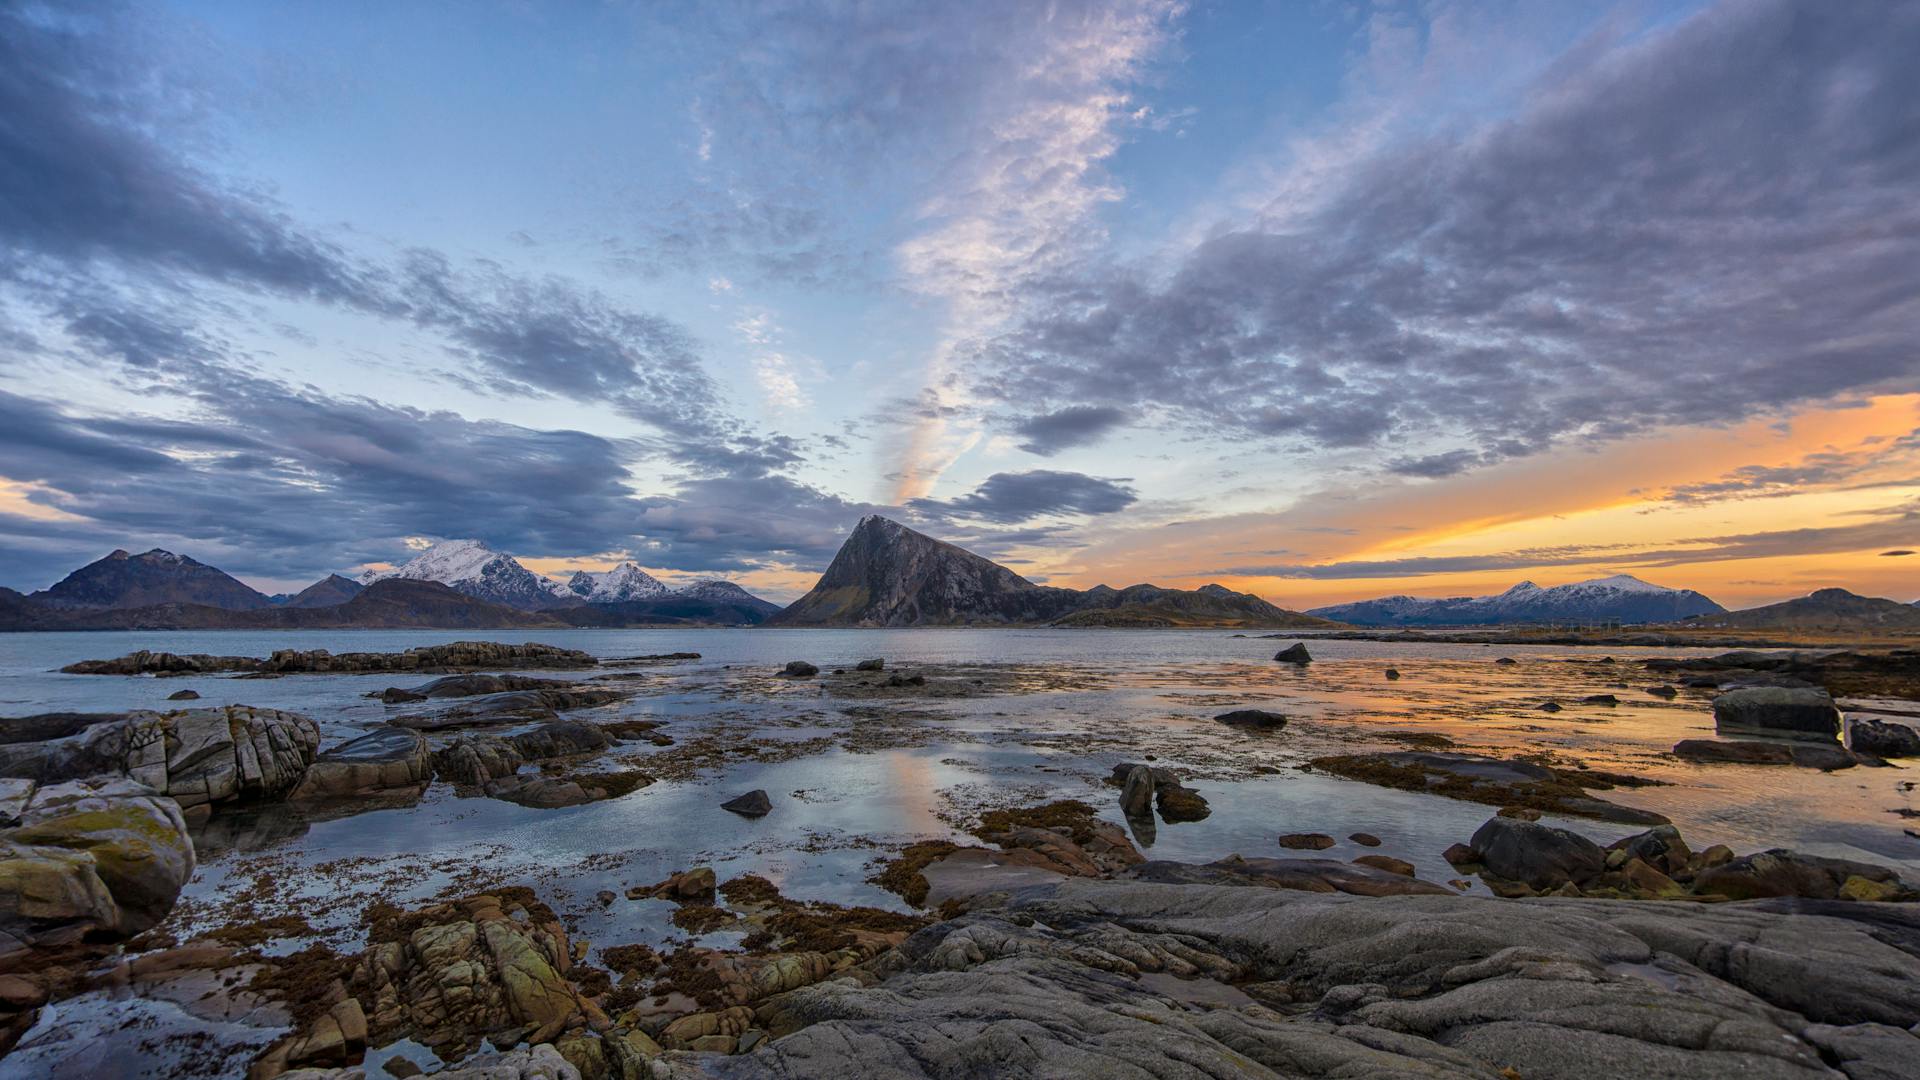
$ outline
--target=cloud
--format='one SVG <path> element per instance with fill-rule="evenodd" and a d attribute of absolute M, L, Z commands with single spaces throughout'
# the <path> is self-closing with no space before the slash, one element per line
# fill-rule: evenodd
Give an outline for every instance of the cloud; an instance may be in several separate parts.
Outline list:
<path fill-rule="evenodd" d="M 1909 388 L 1920 380 L 1911 298 L 1918 293 L 1920 122 L 1920 8 L 1772 1 L 1725 4 L 1635 37 L 1597 38 L 1572 49 L 1492 119 L 1464 126 L 1454 117 L 1367 147 L 1327 172 L 1314 160 L 1274 184 L 1275 199 L 1258 213 L 1213 229 L 1164 274 L 1086 260 L 1051 283 L 1016 326 L 968 345 L 969 392 L 1003 417 L 1084 406 L 1152 407 L 1182 430 L 1271 439 L 1303 448 L 1450 443 L 1455 449 L 1390 458 L 1389 469 L 1437 477 L 1574 440 L 1601 441 L 1665 426 L 1732 422 L 1817 401 Z"/>
<path fill-rule="evenodd" d="M 1120 512 L 1137 501 L 1137 495 L 1124 479 L 1104 479 L 1075 472 L 1034 470 L 1020 473 L 996 473 L 986 478 L 974 491 L 950 500 L 915 499 L 907 505 L 925 515 L 972 517 L 1005 524 L 1015 524 L 1042 517 L 1061 515 L 1099 515 Z"/>
<path fill-rule="evenodd" d="M 1122 409 L 1099 406 L 1072 406 L 1054 412 L 1026 418 L 1013 425 L 1013 430 L 1028 441 L 1019 444 L 1021 449 L 1042 456 L 1051 456 L 1062 450 L 1096 441 L 1109 431 L 1127 421 L 1129 415 Z"/>
<path fill-rule="evenodd" d="M 1785 465 L 1748 465 L 1734 470 L 1714 480 L 1674 487 L 1659 496 L 1664 503 L 1701 504 L 1736 499 L 1785 497 L 1814 487 L 1844 485 L 1877 486 L 1869 477 L 1878 471 L 1909 464 L 1920 452 L 1920 430 L 1892 439 L 1875 439 L 1863 443 L 1863 449 L 1852 451 L 1821 451 L 1806 455 L 1800 461 Z M 1916 482 L 1910 472 L 1880 483 L 1908 484 Z"/>
<path fill-rule="evenodd" d="M 1915 554 L 1915 551 L 1907 549 L 1897 549 L 1880 552 L 1881 557 L 1896 557 L 1909 556 Z"/>
<path fill-rule="evenodd" d="M 1416 577 L 1459 573 L 1590 565 L 1658 567 L 1733 560 L 1857 552 L 1911 538 L 1920 527 L 1920 505 L 1908 504 L 1861 512 L 1869 520 L 1852 524 L 1680 539 L 1661 547 L 1628 544 L 1578 545 L 1470 555 L 1413 557 L 1376 561 L 1358 560 L 1319 564 L 1265 564 L 1201 571 L 1192 576 L 1227 575 L 1331 580 Z"/>

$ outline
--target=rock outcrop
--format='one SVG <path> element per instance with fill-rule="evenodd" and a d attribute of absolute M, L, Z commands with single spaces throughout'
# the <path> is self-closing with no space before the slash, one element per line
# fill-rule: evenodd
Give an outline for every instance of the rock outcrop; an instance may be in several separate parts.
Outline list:
<path fill-rule="evenodd" d="M 289 797 L 294 800 L 359 795 L 422 787 L 432 779 L 432 763 L 426 738 L 415 731 L 385 726 L 319 753 Z"/>
<path fill-rule="evenodd" d="M 195 867 L 195 852 L 178 804 L 125 777 L 99 777 L 44 785 L 19 780 L 3 785 L 7 817 L 17 823 L 0 832 L 0 972 L 13 971 L 30 962 L 31 950 L 61 947 L 81 942 L 122 940 L 157 924 L 170 910 Z"/>
<path fill-rule="evenodd" d="M 241 706 L 163 713 L 139 712 L 78 727 L 71 734 L 39 741 L 0 745 L 0 777 L 23 778 L 45 783 L 103 774 L 122 774 L 176 800 L 183 808 L 234 801 L 268 800 L 283 797 L 300 782 L 317 753 L 319 730 L 313 720 L 295 713 Z"/>
<path fill-rule="evenodd" d="M 1885 758 L 1920 758 L 1920 730 L 1904 724 L 1870 718 L 1850 717 L 1847 724 L 1847 743 L 1854 752 Z"/>
<path fill-rule="evenodd" d="M 109 675 L 171 675 L 232 672 L 277 674 L 394 672 L 441 673 L 537 668 L 576 669 L 596 667 L 599 661 L 587 652 L 535 643 L 515 645 L 484 641 L 465 641 L 410 649 L 400 653 L 332 653 L 326 650 L 277 650 L 266 658 L 173 653 L 142 650 L 114 659 L 84 661 L 62 667 L 62 673 Z"/>
<path fill-rule="evenodd" d="M 771 998 L 744 1018 L 774 1036 L 761 1050 L 737 1058 L 668 1055 L 674 1077 L 940 1077 L 977 1074 L 986 1062 L 1002 1077 L 1145 1075 L 1209 1077 L 1555 1077 L 1574 1080 L 1650 1075 L 1756 1080 L 1910 1076 L 1920 1043 L 1908 1029 L 1920 1022 L 1920 914 L 1906 908 L 1818 906 L 1787 909 L 1557 900 L 1509 902 L 1431 895 L 1365 898 L 1331 893 L 1072 879 L 1036 887 L 922 930 L 868 968 L 881 978 L 827 980 Z"/>
<path fill-rule="evenodd" d="M 1717 734 L 1836 743 L 1841 729 L 1839 712 L 1826 690 L 1808 688 L 1750 687 L 1730 691 L 1714 698 L 1713 707 Z"/>
<path fill-rule="evenodd" d="M 432 754 L 433 770 L 440 778 L 456 784 L 479 785 L 512 776 L 525 764 L 603 750 L 614 742 L 598 726 L 575 721 L 555 721 L 514 736 L 462 735 Z"/>

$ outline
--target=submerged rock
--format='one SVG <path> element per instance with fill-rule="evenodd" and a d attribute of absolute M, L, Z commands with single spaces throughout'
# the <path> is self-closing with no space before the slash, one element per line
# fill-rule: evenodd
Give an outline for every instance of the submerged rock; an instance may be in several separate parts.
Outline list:
<path fill-rule="evenodd" d="M 1218 722 L 1234 726 L 1252 727 L 1270 730 L 1282 728 L 1288 723 L 1289 719 L 1286 715 L 1265 710 L 1251 709 L 1242 709 L 1216 715 L 1214 719 Z"/>
<path fill-rule="evenodd" d="M 873 658 L 860 661 L 855 665 L 854 670 L 858 672 L 877 672 L 885 669 L 885 658 Z"/>
<path fill-rule="evenodd" d="M 1273 659 L 1278 662 L 1297 664 L 1308 664 L 1312 658 L 1303 642 L 1296 643 L 1276 653 Z"/>
<path fill-rule="evenodd" d="M 1716 729 L 1721 734 L 1748 735 L 1826 743 L 1836 742 L 1840 731 L 1840 715 L 1827 691 L 1808 688 L 1749 687 L 1721 694 L 1713 700 Z"/>
<path fill-rule="evenodd" d="M 1330 835 L 1315 833 L 1290 833 L 1281 835 L 1278 839 L 1279 846 L 1294 850 L 1323 850 L 1333 847 L 1336 842 Z"/>
<path fill-rule="evenodd" d="M 167 700 L 172 701 L 198 700 L 202 697 L 199 693 L 190 689 L 184 689 L 168 695 Z"/>
<path fill-rule="evenodd" d="M 1838 745 L 1823 745 L 1801 742 L 1794 743 L 1745 740 L 1687 739 L 1676 744 L 1671 752 L 1677 757 L 1694 762 L 1772 765 L 1792 765 L 1829 771 L 1854 767 L 1858 764 L 1885 764 L 1880 761 L 1854 752 Z"/>

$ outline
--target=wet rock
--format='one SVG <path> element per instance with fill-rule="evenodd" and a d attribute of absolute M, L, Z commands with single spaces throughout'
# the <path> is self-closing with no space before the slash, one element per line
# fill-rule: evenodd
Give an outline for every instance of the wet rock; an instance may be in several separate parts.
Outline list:
<path fill-rule="evenodd" d="M 1358 862 L 1348 863 L 1330 859 L 1298 858 L 1247 858 L 1233 856 L 1211 863 L 1199 865 L 1170 862 L 1147 862 L 1122 874 L 1125 879 L 1172 884 L 1230 885 L 1324 893 L 1345 893 L 1357 896 L 1426 895 L 1452 895 L 1452 891 L 1442 886 L 1413 878 L 1410 865 L 1400 863 L 1407 873 Z"/>
<path fill-rule="evenodd" d="M 1449 864 L 1456 867 L 1471 866 L 1477 866 L 1480 860 L 1478 854 L 1468 845 L 1460 843 L 1454 843 L 1442 852 L 1442 856 Z"/>
<path fill-rule="evenodd" d="M 624 700 L 630 695 L 627 691 L 601 686 L 569 684 L 560 688 L 512 691 L 481 696 L 435 712 L 407 714 L 391 720 L 393 724 L 418 730 L 440 730 L 453 728 L 555 720 L 560 712 L 609 704 Z"/>
<path fill-rule="evenodd" d="M 1591 841 L 1571 831 L 1513 818 L 1495 816 L 1481 826 L 1469 842 L 1474 854 L 1489 874 L 1540 890 L 1589 880 L 1605 870 L 1606 854 Z"/>
<path fill-rule="evenodd" d="M 12 966 L 23 949 L 75 944 L 84 939 L 102 943 L 122 940 L 157 924 L 170 910 L 195 867 L 195 852 L 178 804 L 125 777 L 98 777 L 33 787 L 19 802 L 16 826 L 0 831 L 0 968 Z"/>
<path fill-rule="evenodd" d="M 1644 785 L 1645 780 L 1593 770 L 1556 770 L 1524 760 L 1508 760 L 1468 754 L 1427 751 L 1392 752 L 1322 757 L 1309 762 L 1313 768 L 1340 776 L 1404 790 L 1419 791 L 1496 806 L 1521 806 L 1632 824 L 1651 825 L 1667 823 L 1663 815 L 1605 801 L 1585 794 L 1585 789 Z"/>
<path fill-rule="evenodd" d="M 926 677 L 922 674 L 916 674 L 905 676 L 898 674 L 893 674 L 889 676 L 884 685 L 890 688 L 913 687 L 919 687 L 927 685 Z"/>
<path fill-rule="evenodd" d="M 1615 695 L 1608 693 L 1585 696 L 1581 700 L 1582 704 L 1605 706 L 1611 707 L 1619 704 L 1618 699 Z"/>
<path fill-rule="evenodd" d="M 1608 853 L 1618 853 L 1622 861 L 1636 859 L 1668 875 L 1687 873 L 1695 857 L 1677 829 L 1670 825 L 1664 825 L 1635 835 L 1623 838 L 1608 846 Z M 1608 854 L 1609 865 L 1613 862 L 1614 855 Z"/>
<path fill-rule="evenodd" d="M 1660 685 L 1648 689 L 1647 693 L 1652 696 L 1664 699 L 1671 700 L 1677 697 L 1678 692 L 1675 687 L 1667 685 Z"/>
<path fill-rule="evenodd" d="M 1783 849 L 1775 849 L 1734 859 L 1696 874 L 1692 887 L 1695 894 L 1719 896 L 1739 900 L 1772 897 L 1794 897 L 1823 900 L 1839 899 L 1850 880 L 1858 877 L 1864 884 L 1891 886 L 1888 898 L 1913 898 L 1916 894 L 1903 883 L 1895 870 L 1873 864 L 1814 856 Z"/>
<path fill-rule="evenodd" d="M 1501 657 L 1495 660 L 1495 665 L 1506 666 L 1512 666 L 1518 664 L 1516 659 L 1509 657 Z"/>
<path fill-rule="evenodd" d="M 1793 743 L 1739 740 L 1688 739 L 1676 744 L 1671 752 L 1677 757 L 1694 762 L 1771 765 L 1791 765 L 1828 771 L 1851 768 L 1859 764 L 1879 765 L 1885 762 L 1856 753 L 1838 745 L 1823 745 L 1803 742 Z"/>
<path fill-rule="evenodd" d="M 1549 700 L 1539 705 L 1538 709 L 1545 712 L 1554 713 L 1562 711 L 1562 706 L 1556 701 Z"/>
<path fill-rule="evenodd" d="M 772 810 L 772 803 L 767 793 L 763 790 L 756 789 L 720 804 L 722 809 L 746 817 L 756 818 L 764 816 Z"/>
<path fill-rule="evenodd" d="M 350 986 L 356 998 L 370 1005 L 367 1017 L 372 1043 L 380 1046 L 398 1037 L 412 1037 L 449 1060 L 475 1048 L 481 1039 L 503 1031 L 528 1033 L 528 1043 L 546 1042 L 573 1023 L 604 1022 L 606 1018 L 568 982 L 573 956 L 566 932 L 552 912 L 519 889 L 431 906 L 404 918 L 377 920 L 370 931 L 371 946 L 351 968 Z"/>
<path fill-rule="evenodd" d="M 525 778 L 513 777 L 492 781 L 482 787 L 488 796 L 533 809 L 556 809 L 582 805 L 608 798 L 607 790 L 586 787 L 577 780 L 545 776 Z"/>
<path fill-rule="evenodd" d="M 1847 726 L 1849 747 L 1856 752 L 1884 758 L 1909 758 L 1920 757 L 1920 732 L 1904 724 L 1867 718 L 1851 718 Z"/>
<path fill-rule="evenodd" d="M 1389 680 L 1397 680 L 1402 677 L 1400 672 L 1397 669 L 1389 668 L 1384 671 L 1385 678 Z"/>
<path fill-rule="evenodd" d="M 386 726 L 318 754 L 289 798 L 294 800 L 346 796 L 422 786 L 432 778 L 432 763 L 426 738 L 418 732 Z"/>
<path fill-rule="evenodd" d="M 481 784 L 513 776 L 523 765 L 600 751 L 612 745 L 612 741 L 600 726 L 577 721 L 553 721 L 514 736 L 461 735 L 432 755 L 434 773 L 443 779 L 458 784 Z"/>
<path fill-rule="evenodd" d="M 247 672 L 284 674 L 406 671 L 423 673 L 526 668 L 592 668 L 599 661 L 587 652 L 533 643 L 511 645 L 493 642 L 464 641 L 407 650 L 402 653 L 331 653 L 326 650 L 278 650 L 266 658 L 167 653 L 142 650 L 115 659 L 84 661 L 61 668 L 63 673 L 123 675 L 157 674 L 164 675 L 215 672 Z"/>
<path fill-rule="evenodd" d="M 1368 847 L 1379 847 L 1382 843 L 1380 838 L 1372 834 L 1362 832 L 1351 834 L 1349 838 L 1352 842 Z"/>
<path fill-rule="evenodd" d="M 172 701 L 198 700 L 201 696 L 198 692 L 188 689 L 184 689 L 168 695 L 167 700 Z"/>
<path fill-rule="evenodd" d="M 1716 697 L 1713 702 L 1716 730 L 1722 734 L 1746 735 L 1827 743 L 1835 742 L 1840 732 L 1840 715 L 1827 691 L 1808 688 L 1750 687 L 1727 692 Z"/>
<path fill-rule="evenodd" d="M 853 669 L 858 672 L 876 672 L 884 670 L 885 664 L 884 658 L 875 658 L 859 661 Z"/>
<path fill-rule="evenodd" d="M 391 688 L 371 695 L 393 703 L 394 698 L 404 701 L 482 696 L 512 692 L 570 688 L 573 684 L 567 681 L 510 674 L 492 674 L 470 673 L 443 677 L 423 685 L 407 689 Z"/>
<path fill-rule="evenodd" d="M 1251 727 L 1270 730 L 1282 728 L 1288 723 L 1289 717 L 1280 713 L 1255 709 L 1242 709 L 1219 714 L 1214 718 L 1218 722 L 1234 726 Z"/>
<path fill-rule="evenodd" d="M 1358 856 L 1352 861 L 1356 864 L 1369 867 L 1408 878 L 1415 877 L 1415 868 L 1411 863 L 1385 855 L 1375 854 Z"/>
<path fill-rule="evenodd" d="M 46 783 L 104 774 L 125 774 L 187 807 L 231 801 L 281 798 L 301 780 L 318 747 L 319 731 L 313 720 L 297 714 L 242 706 L 163 713 L 133 712 L 114 720 L 92 724 L 64 738 L 0 746 L 0 775 Z"/>
<path fill-rule="evenodd" d="M 1323 850 L 1335 846 L 1335 841 L 1330 835 L 1314 833 L 1291 833 L 1282 835 L 1277 839 L 1280 846 L 1294 850 Z"/>
<path fill-rule="evenodd" d="M 817 666 L 805 661 L 795 660 L 787 663 L 779 674 L 791 678 L 809 678 L 818 674 L 819 670 Z"/>
<path fill-rule="evenodd" d="M 1204 797 L 1190 789 L 1178 785 L 1157 789 L 1157 806 L 1162 820 L 1170 824 L 1203 820 L 1211 814 L 1210 805 Z"/>
<path fill-rule="evenodd" d="M 1278 662 L 1297 664 L 1308 664 L 1312 659 L 1304 643 L 1296 642 L 1296 643 L 1276 653 L 1273 659 Z"/>
<path fill-rule="evenodd" d="M 1125 778 L 1120 798 L 1120 802 L 1123 815 L 1129 818 L 1150 817 L 1154 793 L 1153 770 L 1146 765 L 1133 765 Z"/>
<path fill-rule="evenodd" d="M 691 902 L 712 903 L 715 899 L 717 880 L 715 872 L 709 867 L 700 867 L 672 874 L 666 880 L 645 886 L 638 886 L 627 890 L 628 899 L 652 898 L 669 900 L 680 903 Z"/>

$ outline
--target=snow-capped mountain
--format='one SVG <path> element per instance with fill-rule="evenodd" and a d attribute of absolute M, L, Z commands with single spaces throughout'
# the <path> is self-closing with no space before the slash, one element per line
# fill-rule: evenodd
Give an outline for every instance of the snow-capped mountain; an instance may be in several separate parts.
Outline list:
<path fill-rule="evenodd" d="M 468 596 L 525 610 L 549 608 L 577 600 L 559 585 L 530 571 L 511 557 L 477 540 L 452 540 L 434 544 L 400 567 L 385 571 L 368 571 L 359 578 L 363 585 L 390 578 L 440 582 Z"/>
<path fill-rule="evenodd" d="M 738 602 L 758 600 L 739 585 L 721 579 L 699 579 L 673 590 L 674 594 L 679 596 L 712 600 L 724 602 Z"/>
<path fill-rule="evenodd" d="M 611 570 L 602 572 L 576 571 L 566 585 L 566 592 L 590 603 L 606 603 L 657 598 L 668 594 L 670 590 L 662 583 L 632 562 L 626 562 Z"/>
<path fill-rule="evenodd" d="M 1627 623 L 1668 622 L 1696 615 L 1724 613 L 1725 608 L 1694 590 L 1668 588 L 1622 574 L 1545 589 L 1527 580 L 1499 594 L 1477 597 L 1423 598 L 1401 595 L 1313 609 L 1308 613 L 1361 626 L 1414 626 L 1581 622 L 1606 620 Z"/>

